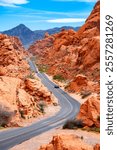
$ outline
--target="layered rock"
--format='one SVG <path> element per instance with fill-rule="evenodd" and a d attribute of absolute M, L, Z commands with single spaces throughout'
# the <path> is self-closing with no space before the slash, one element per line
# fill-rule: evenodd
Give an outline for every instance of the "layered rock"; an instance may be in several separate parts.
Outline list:
<path fill-rule="evenodd" d="M 78 113 L 77 119 L 81 119 L 86 126 L 90 127 L 97 126 L 95 127 L 100 127 L 100 104 L 99 97 L 95 97 L 93 96 L 91 97 L 85 102 L 81 105 L 79 115 Z"/>
<path fill-rule="evenodd" d="M 46 36 L 44 40 L 38 41 L 32 46 L 28 49 L 31 53 L 36 54 L 37 58 L 39 57 L 39 60 L 36 62 L 39 64 L 48 66 L 47 72 L 50 74 L 55 75 L 60 75 L 66 79 L 67 79 L 69 83 L 66 87 L 69 91 L 81 93 L 83 92 L 87 92 L 96 93 L 96 95 L 99 95 L 100 91 L 100 1 L 98 1 L 94 7 L 94 8 L 90 15 L 87 19 L 84 25 L 76 32 L 73 30 L 63 30 L 60 32 L 56 34 L 50 36 Z M 94 126 L 92 125 L 99 127 L 99 122 L 97 118 L 99 117 L 99 97 L 91 97 L 81 106 L 80 111 L 78 118 L 83 119 L 87 126 Z"/>
<path fill-rule="evenodd" d="M 75 136 L 76 135 L 57 135 L 59 136 L 54 136 L 52 140 L 49 144 L 45 146 L 41 146 L 39 150 L 93 150 L 93 147 L 83 142 L 80 138 Z"/>
<path fill-rule="evenodd" d="M 59 33 L 50 36 L 46 36 L 44 40 L 38 41 L 28 49 L 30 52 L 37 55 L 38 58 L 39 56 L 38 64 L 41 64 L 48 65 L 48 73 L 55 75 L 59 74 L 63 76 L 66 79 L 70 79 L 70 80 L 77 76 L 78 74 L 82 74 L 88 77 L 90 80 L 95 81 L 99 81 L 99 74 L 100 54 L 100 6 L 100 2 L 98 1 L 89 17 L 88 18 L 83 26 L 76 32 L 73 30 L 63 30 Z"/>
<path fill-rule="evenodd" d="M 35 97 L 35 101 L 37 102 L 42 101 L 46 102 L 48 104 L 53 102 L 57 102 L 56 98 L 54 96 L 51 92 L 49 92 L 47 88 L 43 85 L 39 79 L 38 80 L 34 79 L 26 79 L 25 82 L 25 89 L 29 94 L 34 96 Z"/>
<path fill-rule="evenodd" d="M 6 35 L 0 34 L 0 75 L 7 75 L 7 76 L 23 78 L 25 76 L 29 74 L 29 66 L 25 60 L 24 60 L 26 56 L 25 53 L 24 49 L 21 43 L 18 38 L 14 37 L 11 37 Z"/>
<path fill-rule="evenodd" d="M 83 92 L 84 94 L 88 92 L 92 93 L 96 93 L 99 94 L 100 92 L 99 82 L 95 82 L 88 79 L 88 77 L 81 74 L 79 74 L 75 77 L 74 78 L 71 82 L 70 82 L 68 86 L 66 87 L 68 91 L 73 92 L 78 92 L 82 94 Z"/>
<path fill-rule="evenodd" d="M 29 66 L 26 60 L 27 55 L 18 38 L 12 37 L 5 35 L 0 34 L 0 125 L 6 126 L 5 125 L 9 126 L 18 125 L 17 123 L 21 121 L 23 119 L 27 119 L 38 116 L 42 113 L 38 104 L 42 101 L 48 104 L 53 103 L 55 99 L 53 95 L 42 85 L 41 81 L 36 78 L 32 73 L 29 68 Z"/>

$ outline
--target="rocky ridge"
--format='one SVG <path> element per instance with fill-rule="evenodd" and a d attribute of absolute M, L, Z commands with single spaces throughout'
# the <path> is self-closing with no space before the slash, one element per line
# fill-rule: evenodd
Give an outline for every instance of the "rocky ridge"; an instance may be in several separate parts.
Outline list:
<path fill-rule="evenodd" d="M 42 114 L 41 110 L 40 109 L 40 102 L 43 103 L 47 104 L 52 103 L 54 102 L 55 98 L 42 84 L 40 80 L 35 76 L 33 72 L 31 72 L 30 68 L 26 60 L 27 54 L 24 50 L 24 49 L 21 43 L 18 38 L 14 37 L 11 37 L 6 35 L 0 34 L 0 125 L 3 126 L 18 126 L 18 121 L 20 122 L 21 120 L 26 119 L 37 117 Z"/>
<path fill-rule="evenodd" d="M 62 134 L 64 135 L 58 135 L 53 137 L 52 141 L 48 144 L 43 146 L 41 146 L 39 150 L 99 150 L 100 148 L 100 147 L 97 143 L 93 148 L 93 146 L 86 144 L 80 137 L 73 135 L 68 135 Z"/>
<path fill-rule="evenodd" d="M 34 43 L 29 49 L 30 52 L 34 54 L 37 58 L 37 64 L 42 67 L 44 67 L 43 66 L 47 68 L 46 70 L 48 74 L 50 74 L 54 76 L 60 77 L 67 81 L 68 85 L 64 88 L 70 92 L 80 93 L 84 96 L 90 95 L 90 99 L 89 97 L 86 102 L 81 106 L 80 110 L 80 114 L 77 118 L 83 119 L 87 126 L 91 126 L 95 125 L 99 127 L 99 119 L 95 119 L 100 117 L 100 109 L 99 111 L 100 104 L 99 98 L 100 90 L 100 1 L 98 1 L 94 7 L 94 8 L 83 26 L 76 32 L 73 30 L 63 30 L 60 32 L 56 34 L 52 35 L 46 34 L 44 40 L 40 40 Z M 96 115 L 92 115 L 96 113 Z"/>
<path fill-rule="evenodd" d="M 66 79 L 72 79 L 78 75 L 78 74 L 82 74 L 86 76 L 91 80 L 99 80 L 99 73 L 100 53 L 99 45 L 100 39 L 99 35 L 100 33 L 100 2 L 98 1 L 93 10 L 91 14 L 88 18 L 83 26 L 76 32 L 72 29 L 68 30 L 63 30 L 60 32 L 56 34 L 50 35 L 46 35 L 44 40 L 40 40 L 34 43 L 29 49 L 29 51 L 39 57 L 38 64 L 48 65 L 48 73 L 52 74 L 53 75 L 60 74 Z"/>

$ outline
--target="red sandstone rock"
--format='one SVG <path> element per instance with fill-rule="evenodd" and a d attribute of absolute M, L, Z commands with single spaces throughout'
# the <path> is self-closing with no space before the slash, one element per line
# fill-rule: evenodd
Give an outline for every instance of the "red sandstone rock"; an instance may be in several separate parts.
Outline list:
<path fill-rule="evenodd" d="M 56 135 L 58 136 L 54 136 L 51 142 L 48 144 L 44 146 L 41 146 L 39 150 L 93 150 L 93 147 L 83 142 L 80 138 L 75 136 L 76 135 Z"/>
<path fill-rule="evenodd" d="M 76 32 L 72 30 L 64 30 L 59 33 L 50 36 L 46 36 L 45 40 L 38 41 L 33 45 L 29 48 L 29 51 L 39 56 L 39 60 L 38 63 L 41 64 L 48 65 L 48 73 L 52 74 L 53 75 L 60 74 L 66 79 L 72 79 L 78 75 L 76 74 L 82 74 L 86 76 L 91 80 L 94 80 L 99 81 L 100 51 L 100 2 L 98 1 L 89 17 L 88 18 L 83 26 Z"/>
<path fill-rule="evenodd" d="M 94 146 L 94 150 L 100 150 L 100 146 L 101 145 L 97 144 Z"/>
<path fill-rule="evenodd" d="M 28 119 L 30 118 L 39 116 L 42 112 L 39 112 L 39 102 L 42 100 L 48 104 L 49 103 L 53 103 L 55 99 L 53 95 L 42 85 L 41 81 L 38 81 L 38 79 L 29 79 L 31 73 L 29 69 L 29 65 L 25 59 L 27 56 L 27 54 L 21 44 L 21 43 L 18 38 L 0 34 L 0 110 L 0 118 L 6 118 L 7 122 L 7 126 L 18 126 L 18 121 L 20 122 L 22 118 Z M 0 125 L 2 125 L 5 119 L 0 119 Z"/>
<path fill-rule="evenodd" d="M 77 119 L 79 119 L 83 120 L 84 124 L 89 127 L 96 126 L 96 127 L 100 127 L 100 123 L 99 119 L 100 113 L 100 104 L 99 97 L 92 97 L 94 96 L 91 97 L 85 102 L 81 105 L 79 115 L 78 113 Z"/>

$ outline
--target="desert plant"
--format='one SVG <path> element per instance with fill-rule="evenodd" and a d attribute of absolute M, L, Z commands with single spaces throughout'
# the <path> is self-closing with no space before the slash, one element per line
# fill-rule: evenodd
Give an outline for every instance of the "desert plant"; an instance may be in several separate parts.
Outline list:
<path fill-rule="evenodd" d="M 25 78 L 35 79 L 35 78 L 33 73 L 31 73 Z"/>
<path fill-rule="evenodd" d="M 53 78 L 54 80 L 63 81 L 66 79 L 61 75 L 59 73 L 58 75 L 54 75 Z"/>
<path fill-rule="evenodd" d="M 82 120 L 69 120 L 63 125 L 63 129 L 70 129 L 83 128 L 84 126 L 84 124 Z"/>
<path fill-rule="evenodd" d="M 100 128 L 95 127 L 91 127 L 90 130 L 91 131 L 96 132 L 100 132 Z"/>
<path fill-rule="evenodd" d="M 91 96 L 91 92 L 89 91 L 82 91 L 80 94 L 82 98 L 83 99 L 89 96 L 90 94 Z"/>
<path fill-rule="evenodd" d="M 36 65 L 38 66 L 38 70 L 43 73 L 45 72 L 45 74 L 48 70 L 48 66 L 46 65 Z"/>
<path fill-rule="evenodd" d="M 45 110 L 46 105 L 44 101 L 40 101 L 38 104 L 39 110 L 40 111 L 43 113 L 45 113 L 44 108 Z"/>
<path fill-rule="evenodd" d="M 16 114 L 15 110 L 14 112 L 9 110 L 8 108 L 2 105 L 0 105 L 0 126 L 4 127 L 8 125 L 12 119 L 12 117 Z"/>
<path fill-rule="evenodd" d="M 21 116 L 21 118 L 25 119 L 24 112 L 23 110 L 19 110 L 19 112 Z"/>
<path fill-rule="evenodd" d="M 100 114 L 97 118 L 97 119 L 100 123 Z"/>

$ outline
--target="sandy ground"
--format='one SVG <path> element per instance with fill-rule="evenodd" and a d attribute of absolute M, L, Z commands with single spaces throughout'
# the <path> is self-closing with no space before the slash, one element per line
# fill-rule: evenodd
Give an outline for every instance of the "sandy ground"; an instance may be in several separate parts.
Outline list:
<path fill-rule="evenodd" d="M 58 129 L 54 129 L 40 135 L 33 138 L 18 145 L 10 149 L 11 150 L 37 150 L 41 147 L 40 146 L 47 144 L 51 141 L 53 136 L 59 134 L 71 134 L 81 137 L 83 137 L 84 142 L 88 143 L 90 145 L 94 145 L 98 143 L 100 143 L 100 134 L 98 133 L 84 131 L 79 129 L 77 130 L 63 130 L 59 128 Z"/>

